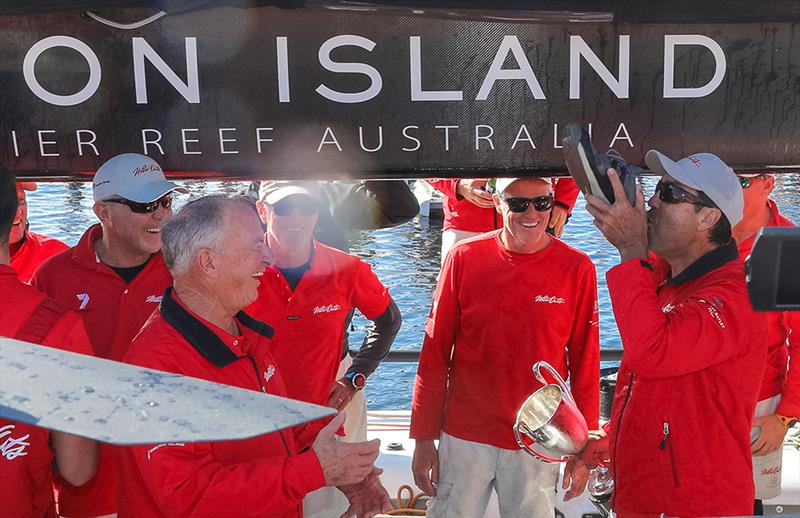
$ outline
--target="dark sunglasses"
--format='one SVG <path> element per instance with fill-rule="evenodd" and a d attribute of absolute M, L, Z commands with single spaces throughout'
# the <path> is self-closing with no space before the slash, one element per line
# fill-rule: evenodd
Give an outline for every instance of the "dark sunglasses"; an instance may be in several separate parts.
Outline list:
<path fill-rule="evenodd" d="M 306 198 L 296 199 L 291 199 L 285 198 L 272 205 L 277 216 L 289 216 L 294 212 L 298 212 L 303 215 L 312 215 L 319 212 L 319 203 L 314 200 Z"/>
<path fill-rule="evenodd" d="M 752 180 L 766 178 L 766 176 L 764 175 L 760 175 L 753 177 L 749 177 L 737 176 L 738 179 L 740 184 L 743 189 L 749 188 L 752 184 Z"/>
<path fill-rule="evenodd" d="M 554 203 L 554 195 L 547 195 L 532 198 L 512 197 L 507 198 L 503 197 L 503 201 L 508 204 L 510 212 L 520 213 L 525 212 L 532 203 L 534 208 L 537 212 L 545 212 L 551 209 Z"/>
<path fill-rule="evenodd" d="M 170 193 L 154 201 L 145 203 L 137 202 L 121 198 L 104 200 L 107 202 L 122 204 L 128 206 L 131 211 L 135 213 L 153 213 L 158 209 L 159 205 L 165 209 L 171 209 L 173 201 Z"/>
<path fill-rule="evenodd" d="M 659 199 L 664 202 L 669 204 L 686 203 L 702 206 L 711 207 L 714 206 L 700 196 L 690 193 L 674 183 L 668 183 L 660 180 L 655 187 L 655 192 L 659 194 Z"/>

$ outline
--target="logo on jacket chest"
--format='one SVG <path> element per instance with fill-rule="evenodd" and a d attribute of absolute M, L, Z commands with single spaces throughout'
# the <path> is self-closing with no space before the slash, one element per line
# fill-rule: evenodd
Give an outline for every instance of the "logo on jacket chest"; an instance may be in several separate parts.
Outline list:
<path fill-rule="evenodd" d="M 343 308 L 340 304 L 328 304 L 326 305 L 319 305 L 313 308 L 313 313 L 314 315 L 326 313 L 331 313 L 339 311 Z"/>
<path fill-rule="evenodd" d="M 14 424 L 0 427 L 0 445 L 0 455 L 10 461 L 22 456 L 27 455 L 26 448 L 31 444 L 26 441 L 30 438 L 30 433 L 16 438 L 11 436 L 12 432 L 15 428 Z"/>
<path fill-rule="evenodd" d="M 83 310 L 86 308 L 90 300 L 90 297 L 88 293 L 78 293 L 80 294 L 76 294 L 76 298 L 80 301 L 80 304 L 78 308 L 78 311 Z"/>
<path fill-rule="evenodd" d="M 561 297 L 558 297 L 554 295 L 547 295 L 541 294 L 535 296 L 534 301 L 538 303 L 557 304 L 565 304 L 565 298 Z"/>

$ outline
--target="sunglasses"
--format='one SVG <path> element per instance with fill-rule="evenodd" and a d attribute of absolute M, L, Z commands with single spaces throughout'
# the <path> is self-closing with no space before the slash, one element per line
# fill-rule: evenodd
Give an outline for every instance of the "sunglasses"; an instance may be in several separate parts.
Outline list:
<path fill-rule="evenodd" d="M 690 193 L 674 183 L 668 183 L 660 180 L 655 187 L 655 192 L 659 194 L 659 199 L 664 202 L 670 204 L 687 203 L 701 206 L 712 207 L 714 206 L 700 196 Z"/>
<path fill-rule="evenodd" d="M 753 177 L 749 177 L 737 176 L 738 179 L 740 184 L 743 189 L 749 188 L 752 184 L 752 180 L 766 178 L 766 176 L 764 175 L 760 175 Z"/>
<path fill-rule="evenodd" d="M 531 204 L 537 212 L 545 212 L 551 209 L 554 203 L 554 195 L 547 195 L 532 198 L 512 197 L 507 198 L 502 197 L 503 201 L 508 205 L 510 211 L 516 213 L 521 213 L 526 211 Z"/>
<path fill-rule="evenodd" d="M 294 211 L 306 216 L 316 214 L 319 212 L 319 202 L 307 198 L 303 199 L 286 199 L 286 198 L 275 203 L 273 207 L 276 215 L 281 216 L 290 216 Z"/>
<path fill-rule="evenodd" d="M 173 202 L 171 194 L 167 194 L 155 201 L 143 203 L 141 202 L 136 202 L 122 198 L 104 200 L 108 202 L 120 204 L 128 206 L 131 211 L 135 213 L 154 213 L 158 208 L 160 206 L 168 210 L 172 208 L 172 204 Z"/>

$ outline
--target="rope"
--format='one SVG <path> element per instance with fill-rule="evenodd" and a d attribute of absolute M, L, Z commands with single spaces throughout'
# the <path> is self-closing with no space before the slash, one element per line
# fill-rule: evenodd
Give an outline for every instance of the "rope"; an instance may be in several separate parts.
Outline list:
<path fill-rule="evenodd" d="M 385 514 L 391 516 L 426 516 L 426 509 L 417 509 L 415 508 L 419 500 L 424 496 L 431 496 L 424 492 L 420 492 L 419 494 L 415 494 L 413 488 L 409 485 L 403 485 L 398 488 L 396 498 L 397 496 L 397 507 L 384 513 Z M 403 495 L 406 490 L 408 493 L 408 498 L 404 498 Z"/>

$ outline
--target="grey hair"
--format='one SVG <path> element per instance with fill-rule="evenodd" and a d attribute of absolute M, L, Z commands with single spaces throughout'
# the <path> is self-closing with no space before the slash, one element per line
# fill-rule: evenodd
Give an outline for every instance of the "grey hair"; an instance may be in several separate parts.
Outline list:
<path fill-rule="evenodd" d="M 242 196 L 211 195 L 189 201 L 171 218 L 161 225 L 162 254 L 166 265 L 174 277 L 186 272 L 199 251 L 204 248 L 220 252 L 226 236 L 226 211 L 235 206 L 245 206 L 255 211 L 255 206 L 252 200 Z"/>

